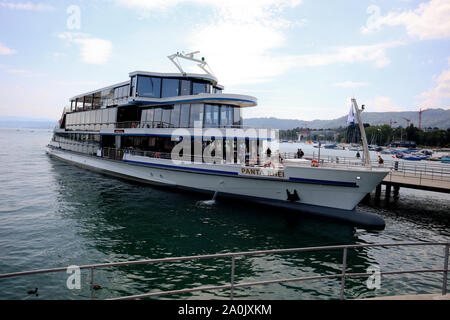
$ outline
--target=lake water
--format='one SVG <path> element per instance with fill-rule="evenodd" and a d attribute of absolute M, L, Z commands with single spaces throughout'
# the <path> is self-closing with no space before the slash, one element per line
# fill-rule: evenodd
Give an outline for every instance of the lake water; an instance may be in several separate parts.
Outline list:
<path fill-rule="evenodd" d="M 398 198 L 359 206 L 360 210 L 370 211 L 380 215 L 386 220 L 386 229 L 381 231 L 368 231 L 329 221 L 306 218 L 301 215 L 239 203 L 219 202 L 214 208 L 200 208 L 195 204 L 204 197 L 194 194 L 159 189 L 98 174 L 48 157 L 44 150 L 52 135 L 49 130 L 11 129 L 0 129 L 0 273 L 108 262 L 230 252 L 313 246 L 418 241 L 450 241 L 450 195 L 402 189 Z M 219 259 L 167 264 L 133 266 L 96 270 L 95 282 L 103 287 L 95 292 L 96 298 L 102 299 L 161 290 L 173 290 L 200 286 L 229 284 L 231 259 Z M 236 259 L 236 283 L 304 276 L 341 273 L 342 251 L 324 251 L 299 254 L 280 254 Z M 400 248 L 368 248 L 349 251 L 347 272 L 365 272 L 368 267 L 377 266 L 383 271 L 399 269 L 443 268 L 443 247 Z M 0 299 L 86 299 L 90 297 L 88 271 L 81 271 L 81 290 L 69 290 L 66 286 L 67 274 L 63 272 L 43 275 L 31 275 L 18 278 L 0 279 Z M 415 293 L 440 293 L 443 274 L 382 276 L 380 289 L 367 289 L 366 278 L 346 279 L 345 293 L 347 299 Z M 250 299 L 339 299 L 340 279 L 329 279 L 235 289 L 235 298 Z M 228 299 L 229 290 L 202 292 L 167 297 L 189 299 Z M 28 295 L 26 291 L 39 287 L 39 296 Z"/>

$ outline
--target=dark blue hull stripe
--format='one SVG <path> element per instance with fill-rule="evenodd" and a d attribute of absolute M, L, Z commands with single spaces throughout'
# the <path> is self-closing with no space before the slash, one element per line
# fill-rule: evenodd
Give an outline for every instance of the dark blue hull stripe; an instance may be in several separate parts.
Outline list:
<path fill-rule="evenodd" d="M 231 175 L 236 176 L 239 174 L 236 172 L 231 172 L 218 170 L 214 170 L 195 168 L 190 168 L 177 166 L 173 165 L 159 164 L 143 162 L 138 161 L 126 160 L 122 160 L 122 161 L 130 163 L 142 164 L 143 165 L 153 166 L 167 168 L 176 169 L 180 169 L 186 171 L 192 171 L 209 173 L 213 173 L 225 175 Z"/>
<path fill-rule="evenodd" d="M 301 178 L 290 177 L 289 180 L 296 182 L 308 183 L 315 184 L 330 185 L 339 186 L 352 187 L 356 188 L 359 186 L 354 182 L 334 181 L 313 179 Z"/>
<path fill-rule="evenodd" d="M 219 174 L 225 175 L 238 176 L 238 172 L 233 172 L 217 170 L 204 169 L 196 168 L 192 168 L 182 167 L 174 165 L 158 164 L 138 161 L 128 160 L 121 160 L 125 162 L 133 163 L 150 166 L 154 166 L 158 167 L 176 169 L 186 171 L 190 171 L 210 173 Z M 314 184 L 329 185 L 351 187 L 358 187 L 357 183 L 349 182 L 333 181 L 312 179 L 300 178 L 294 178 L 290 177 L 289 180 L 295 182 Z M 278 181 L 283 181 L 282 179 Z"/>

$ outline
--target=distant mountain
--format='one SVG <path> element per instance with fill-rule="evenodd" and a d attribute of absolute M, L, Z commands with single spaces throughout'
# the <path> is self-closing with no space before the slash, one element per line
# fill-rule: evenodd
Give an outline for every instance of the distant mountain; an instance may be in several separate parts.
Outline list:
<path fill-rule="evenodd" d="M 298 127 L 307 127 L 311 129 L 331 128 L 347 127 L 347 114 L 337 119 L 331 120 L 315 120 L 311 121 L 271 118 L 252 118 L 244 119 L 244 125 L 254 127 L 270 127 L 283 130 L 292 129 Z M 378 125 L 389 124 L 392 119 L 392 126 L 395 127 L 401 126 L 406 128 L 407 122 L 404 118 L 409 119 L 414 126 L 419 127 L 419 116 L 418 112 L 408 111 L 403 112 L 362 112 L 362 119 L 364 123 L 368 123 L 373 126 Z M 441 129 L 445 129 L 450 128 L 450 110 L 438 109 L 426 109 L 428 110 L 422 113 L 422 128 L 433 127 L 431 128 L 437 127 Z"/>
<path fill-rule="evenodd" d="M 15 117 L 0 117 L 0 128 L 29 128 L 38 129 L 40 128 L 44 129 L 48 129 L 52 128 L 57 124 L 56 120 L 37 118 Z"/>

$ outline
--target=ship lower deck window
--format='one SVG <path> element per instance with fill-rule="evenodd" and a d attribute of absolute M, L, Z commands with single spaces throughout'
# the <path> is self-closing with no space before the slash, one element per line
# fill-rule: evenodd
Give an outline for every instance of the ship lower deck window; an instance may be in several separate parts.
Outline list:
<path fill-rule="evenodd" d="M 190 109 L 190 104 L 183 104 L 181 105 L 180 116 L 180 122 L 179 127 L 189 127 L 189 123 Z"/>
<path fill-rule="evenodd" d="M 181 105 L 177 104 L 173 107 L 171 114 L 170 123 L 171 128 L 172 127 L 179 127 L 180 119 L 180 113 Z"/>
<path fill-rule="evenodd" d="M 200 126 L 203 126 L 204 109 L 204 105 L 202 104 L 193 104 L 191 105 L 190 116 L 190 121 L 189 126 L 194 128 L 195 122 L 200 122 Z"/>
<path fill-rule="evenodd" d="M 205 119 L 204 126 L 207 127 L 218 127 L 219 125 L 219 105 L 214 105 L 206 104 L 205 107 Z"/>

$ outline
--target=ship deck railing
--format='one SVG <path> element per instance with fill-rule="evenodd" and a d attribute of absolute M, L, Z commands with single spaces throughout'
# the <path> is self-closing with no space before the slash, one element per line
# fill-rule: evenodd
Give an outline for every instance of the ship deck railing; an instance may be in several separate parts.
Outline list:
<path fill-rule="evenodd" d="M 345 300 L 345 287 L 346 279 L 354 277 L 373 277 L 375 272 L 366 272 L 352 273 L 348 272 L 348 251 L 365 248 L 384 247 L 400 247 L 413 246 L 417 247 L 430 246 L 434 247 L 439 246 L 444 248 L 444 260 L 441 268 L 377 271 L 379 276 L 406 274 L 442 273 L 441 295 L 446 295 L 447 291 L 449 264 L 449 258 L 450 242 L 404 242 L 402 243 L 364 244 L 352 245 L 342 245 L 296 248 L 250 251 L 175 257 L 164 258 L 148 259 L 133 261 L 127 261 L 112 263 L 103 263 L 78 266 L 79 270 L 90 270 L 90 298 L 95 299 L 95 287 L 98 286 L 95 282 L 95 270 L 124 266 L 143 265 L 147 264 L 168 263 L 206 259 L 217 259 L 230 258 L 231 262 L 230 275 L 230 282 L 225 284 L 213 286 L 204 286 L 174 290 L 150 292 L 139 294 L 113 298 L 112 300 L 126 300 L 157 297 L 205 291 L 223 290 L 230 289 L 229 299 L 233 300 L 235 296 L 235 288 L 241 288 L 280 283 L 290 283 L 314 280 L 335 279 L 340 279 L 340 293 L 339 298 Z M 253 256 L 292 253 L 322 251 L 329 251 L 332 250 L 339 250 L 343 253 L 340 273 L 313 276 L 284 278 L 240 283 L 236 282 L 236 265 L 238 258 Z M 30 275 L 60 272 L 68 272 L 69 268 L 73 269 L 73 265 L 69 267 L 65 267 L 15 272 L 4 274 L 0 274 L 0 279 L 19 277 Z"/>
<path fill-rule="evenodd" d="M 450 181 L 450 165 L 432 161 L 423 161 L 413 162 L 397 159 L 390 159 L 385 157 L 382 164 L 378 163 L 378 159 L 371 159 L 371 165 L 373 169 L 382 168 L 389 169 L 392 175 L 400 175 L 404 177 L 425 179 L 426 180 Z M 321 156 L 320 159 L 316 153 L 310 155 L 306 155 L 301 158 L 311 161 L 316 160 L 321 167 L 338 168 L 364 167 L 365 165 L 362 159 L 360 159 L 353 157 L 331 156 Z M 297 159 L 297 153 L 291 152 L 282 152 L 281 155 L 283 159 Z M 301 162 L 291 165 L 300 166 L 310 166 L 312 162 Z"/>
<path fill-rule="evenodd" d="M 94 122 L 79 124 L 74 124 L 66 125 L 66 129 L 69 131 L 99 131 L 103 129 L 153 129 L 157 128 L 162 129 L 190 128 L 194 128 L 193 124 L 179 125 L 174 125 L 173 123 L 162 121 L 139 121 L 134 121 L 110 122 Z M 270 128 L 261 126 L 257 127 L 246 126 L 241 124 L 231 124 L 227 125 L 219 124 L 210 124 L 212 125 L 205 124 L 204 129 L 212 128 L 227 129 L 254 129 L 275 130 Z"/>

